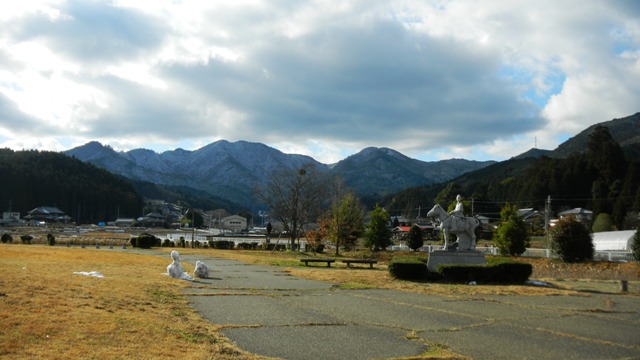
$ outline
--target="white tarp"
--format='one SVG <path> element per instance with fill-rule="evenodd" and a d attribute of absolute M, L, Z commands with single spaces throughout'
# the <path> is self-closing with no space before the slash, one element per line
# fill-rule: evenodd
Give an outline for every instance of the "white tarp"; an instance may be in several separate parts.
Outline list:
<path fill-rule="evenodd" d="M 593 233 L 593 242 L 596 251 L 630 251 L 635 234 L 635 230 L 627 230 L 625 231 L 620 231 L 598 232 Z"/>
<path fill-rule="evenodd" d="M 100 278 L 104 278 L 105 277 L 103 274 L 96 271 L 87 272 L 83 271 L 79 271 L 81 272 L 75 272 L 72 274 L 87 276 Z"/>

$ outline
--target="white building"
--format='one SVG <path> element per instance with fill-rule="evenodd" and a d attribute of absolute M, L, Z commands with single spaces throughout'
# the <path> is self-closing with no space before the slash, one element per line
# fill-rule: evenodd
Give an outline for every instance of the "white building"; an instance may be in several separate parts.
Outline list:
<path fill-rule="evenodd" d="M 635 234 L 635 230 L 628 230 L 624 231 L 619 231 L 597 232 L 593 233 L 593 243 L 596 251 L 631 251 L 632 246 Z"/>
<path fill-rule="evenodd" d="M 229 230 L 235 232 L 240 232 L 247 229 L 247 219 L 241 216 L 237 215 L 232 215 L 221 219 L 221 225 L 222 229 Z"/>
<path fill-rule="evenodd" d="M 20 213 L 18 212 L 3 212 L 2 221 L 1 219 L 1 224 L 6 225 L 17 225 L 23 223 L 24 223 L 24 221 L 20 219 Z"/>

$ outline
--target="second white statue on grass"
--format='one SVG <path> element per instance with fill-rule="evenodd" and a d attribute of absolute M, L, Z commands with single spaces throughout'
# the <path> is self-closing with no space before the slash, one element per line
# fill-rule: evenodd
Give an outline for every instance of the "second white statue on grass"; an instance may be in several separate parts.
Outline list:
<path fill-rule="evenodd" d="M 200 278 L 205 278 L 205 279 L 209 277 L 209 267 L 204 263 L 200 261 L 196 261 L 196 265 L 194 271 L 194 276 Z"/>

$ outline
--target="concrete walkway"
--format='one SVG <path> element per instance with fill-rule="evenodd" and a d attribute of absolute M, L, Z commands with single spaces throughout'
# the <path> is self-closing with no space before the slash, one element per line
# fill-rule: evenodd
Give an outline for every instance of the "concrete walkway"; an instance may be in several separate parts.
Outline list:
<path fill-rule="evenodd" d="M 378 359 L 417 356 L 439 346 L 473 359 L 640 359 L 640 297 L 631 295 L 584 293 L 579 296 L 466 296 L 453 298 L 415 294 L 389 290 L 343 290 L 327 283 L 296 278 L 275 267 L 249 265 L 230 260 L 183 255 L 182 260 L 186 262 L 204 261 L 212 270 L 210 278 L 197 282 L 186 292 L 193 306 L 205 319 L 225 327 L 222 333 L 242 349 L 259 355 L 287 359 Z M 351 269 L 350 271 L 371 271 L 366 269 Z"/>

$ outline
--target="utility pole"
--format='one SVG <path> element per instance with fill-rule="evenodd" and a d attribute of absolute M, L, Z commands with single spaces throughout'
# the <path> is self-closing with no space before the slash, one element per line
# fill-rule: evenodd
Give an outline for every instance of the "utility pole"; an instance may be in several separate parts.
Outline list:
<path fill-rule="evenodd" d="M 471 215 L 473 218 L 474 214 L 474 198 L 471 198 Z"/>
<path fill-rule="evenodd" d="M 191 208 L 192 212 L 192 246 L 193 248 L 193 243 L 195 240 L 195 210 Z"/>
<path fill-rule="evenodd" d="M 549 237 L 550 221 L 551 201 L 551 197 L 549 194 L 545 205 L 545 239 L 547 250 L 547 256 L 549 256 L 550 241 Z"/>

